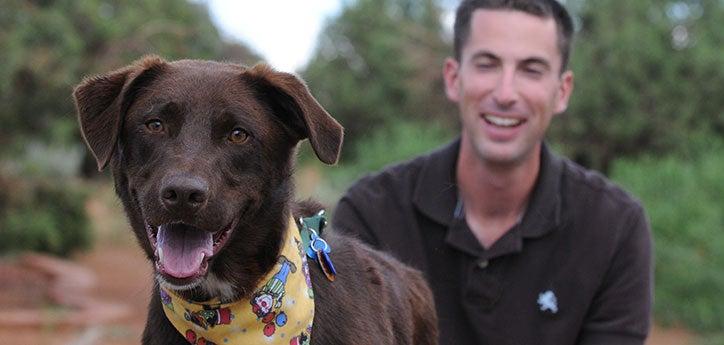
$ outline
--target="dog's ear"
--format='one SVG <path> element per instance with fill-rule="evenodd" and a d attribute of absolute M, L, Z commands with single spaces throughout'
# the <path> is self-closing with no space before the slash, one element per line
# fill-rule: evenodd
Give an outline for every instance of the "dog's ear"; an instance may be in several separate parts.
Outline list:
<path fill-rule="evenodd" d="M 266 64 L 258 64 L 244 72 L 243 77 L 259 92 L 261 97 L 270 102 L 274 112 L 283 118 L 287 125 L 297 132 L 301 139 L 308 138 L 313 149 L 320 160 L 328 164 L 335 164 L 339 158 L 343 137 L 343 128 L 317 101 L 312 95 L 304 82 L 292 74 L 276 71 Z"/>
<path fill-rule="evenodd" d="M 107 74 L 86 78 L 75 88 L 73 93 L 82 135 L 96 160 L 99 170 L 103 170 L 112 157 L 121 128 L 125 114 L 133 99 L 137 90 L 147 83 L 160 73 L 167 62 L 156 56 L 147 56 L 130 65 Z"/>

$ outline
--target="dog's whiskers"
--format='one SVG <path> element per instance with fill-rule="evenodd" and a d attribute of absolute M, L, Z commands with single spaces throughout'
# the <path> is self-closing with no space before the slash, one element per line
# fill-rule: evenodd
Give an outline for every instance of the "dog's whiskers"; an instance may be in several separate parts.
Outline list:
<path fill-rule="evenodd" d="M 191 283 L 183 285 L 179 285 L 173 284 L 164 279 L 162 275 L 156 272 L 156 279 L 160 286 L 164 287 L 164 288 L 173 290 L 178 291 L 185 291 L 193 289 L 197 287 L 202 284 L 202 281 L 195 281 Z"/>

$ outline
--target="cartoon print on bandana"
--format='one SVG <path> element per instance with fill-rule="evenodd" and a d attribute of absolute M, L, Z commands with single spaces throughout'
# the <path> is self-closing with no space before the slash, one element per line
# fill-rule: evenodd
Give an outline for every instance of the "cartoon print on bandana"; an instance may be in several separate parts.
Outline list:
<path fill-rule="evenodd" d="M 307 327 L 306 332 L 301 332 L 299 336 L 295 336 L 290 340 L 289 345 L 310 345 L 310 341 L 311 327 Z"/>
<path fill-rule="evenodd" d="M 171 296 L 168 295 L 165 290 L 161 289 L 160 290 L 160 294 L 161 300 L 163 305 L 168 308 L 172 311 L 174 311 L 174 309 L 172 301 Z"/>
<path fill-rule="evenodd" d="M 234 317 L 229 308 L 216 308 L 204 306 L 205 309 L 194 312 L 187 309 L 184 314 L 184 318 L 188 321 L 192 322 L 206 330 L 217 325 L 228 325 Z"/>
<path fill-rule="evenodd" d="M 308 290 L 310 281 L 305 281 L 306 275 L 301 274 L 306 270 L 307 263 L 300 248 L 301 241 L 294 220 L 290 219 L 287 231 L 289 235 L 282 248 L 275 265 L 251 292 L 249 297 L 226 303 L 216 298 L 204 302 L 188 301 L 171 290 L 159 285 L 162 308 L 166 317 L 180 334 L 192 345 L 260 344 L 291 345 L 309 345 L 314 316 L 314 300 Z"/>
<path fill-rule="evenodd" d="M 265 325 L 263 330 L 264 336 L 271 337 L 274 333 L 277 326 L 281 327 L 285 325 L 287 321 L 287 317 L 285 313 L 280 310 L 282 306 L 282 301 L 285 294 L 285 287 L 289 274 L 296 272 L 296 266 L 283 255 L 278 258 L 281 266 L 278 272 L 259 290 L 255 292 L 250 301 L 254 313 Z"/>
<path fill-rule="evenodd" d="M 187 330 L 185 335 L 186 339 L 190 344 L 195 345 L 217 345 L 216 343 L 209 341 L 202 337 L 197 339 L 197 336 L 195 332 L 189 329 L 190 330 Z"/>
<path fill-rule="evenodd" d="M 307 294 L 310 299 L 314 298 L 310 275 L 309 271 L 309 267 L 307 263 L 307 258 L 301 242 L 295 238 L 294 239 L 295 243 L 298 250 L 303 263 L 302 271 L 304 275 L 307 288 Z"/>

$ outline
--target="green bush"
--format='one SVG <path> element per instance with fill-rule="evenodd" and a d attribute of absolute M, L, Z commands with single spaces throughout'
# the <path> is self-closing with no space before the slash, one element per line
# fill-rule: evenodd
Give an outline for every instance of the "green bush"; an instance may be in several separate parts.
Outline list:
<path fill-rule="evenodd" d="M 434 121 L 426 123 L 415 121 L 395 119 L 390 121 L 390 125 L 379 129 L 354 141 L 353 147 L 347 151 L 352 151 L 353 155 L 343 155 L 338 165 L 333 167 L 321 167 L 308 144 L 301 145 L 299 163 L 307 169 L 316 170 L 322 177 L 321 181 L 313 182 L 311 196 L 327 205 L 334 205 L 342 194 L 351 184 L 364 175 L 380 170 L 387 165 L 402 161 L 424 153 L 450 140 L 455 135 L 449 128 L 454 126 L 438 125 Z"/>
<path fill-rule="evenodd" d="M 703 337 L 698 344 L 703 345 L 724 345 L 724 333 L 720 332 L 715 334 L 707 335 Z"/>
<path fill-rule="evenodd" d="M 680 157 L 647 158 L 639 160 L 628 160 L 616 162 L 612 177 L 642 199 L 650 218 L 655 242 L 655 315 L 657 322 L 665 324 L 683 324 L 693 329 L 704 332 L 714 332 L 724 329 L 724 269 L 724 198 L 724 164 L 723 145 L 720 141 L 709 140 L 707 149 Z"/>
<path fill-rule="evenodd" d="M 367 136 L 360 138 L 356 143 L 354 149 L 354 160 L 348 161 L 342 160 L 338 168 L 331 169 L 331 177 L 333 185 L 344 190 L 352 183 L 363 175 L 377 171 L 388 165 L 409 159 L 413 157 L 431 150 L 450 140 L 453 136 L 448 126 L 435 125 L 435 123 L 425 123 L 400 120 L 390 120 L 391 125 L 380 129 Z"/>
<path fill-rule="evenodd" d="M 10 178 L 6 176 L 0 183 L 0 254 L 11 254 L 27 250 L 44 252 L 64 256 L 68 255 L 75 250 L 88 248 L 91 243 L 91 234 L 84 206 L 87 198 L 87 193 L 72 183 L 59 179 L 51 180 L 35 178 Z"/>

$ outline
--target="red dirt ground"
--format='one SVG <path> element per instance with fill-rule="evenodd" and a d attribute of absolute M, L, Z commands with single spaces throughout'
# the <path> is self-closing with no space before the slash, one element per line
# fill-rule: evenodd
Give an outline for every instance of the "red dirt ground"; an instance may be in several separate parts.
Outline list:
<path fill-rule="evenodd" d="M 0 305 L 4 308 L 33 308 L 40 307 L 48 301 L 43 286 L 47 283 L 48 279 L 38 272 L 33 272 L 18 266 L 16 262 L 12 261 L 8 262 L 0 262 L 0 276 L 5 283 L 0 288 Z"/>
<path fill-rule="evenodd" d="M 93 298 L 111 303 L 125 304 L 131 311 L 109 324 L 90 324 L 84 327 L 61 327 L 53 326 L 26 328 L 7 328 L 0 324 L 0 344 L 87 345 L 103 344 L 116 345 L 124 345 L 139 344 L 145 320 L 146 310 L 152 284 L 151 269 L 122 217 L 120 204 L 114 200 L 111 191 L 106 187 L 100 187 L 87 206 L 93 222 L 96 235 L 96 245 L 90 252 L 78 255 L 73 258 L 75 263 L 92 271 L 96 276 L 96 286 L 89 291 Z M 694 343 L 694 336 L 682 329 L 666 330 L 656 327 L 646 345 L 689 345 Z M 0 299 L 0 309 L 36 298 L 39 290 L 31 285 L 26 288 L 29 295 L 18 295 L 18 289 L 11 295 L 3 295 Z M 32 274 L 27 277 L 29 283 L 40 281 L 38 277 Z M 0 275 L 11 270 L 0 266 Z M 15 271 L 7 274 L 19 274 Z"/>

